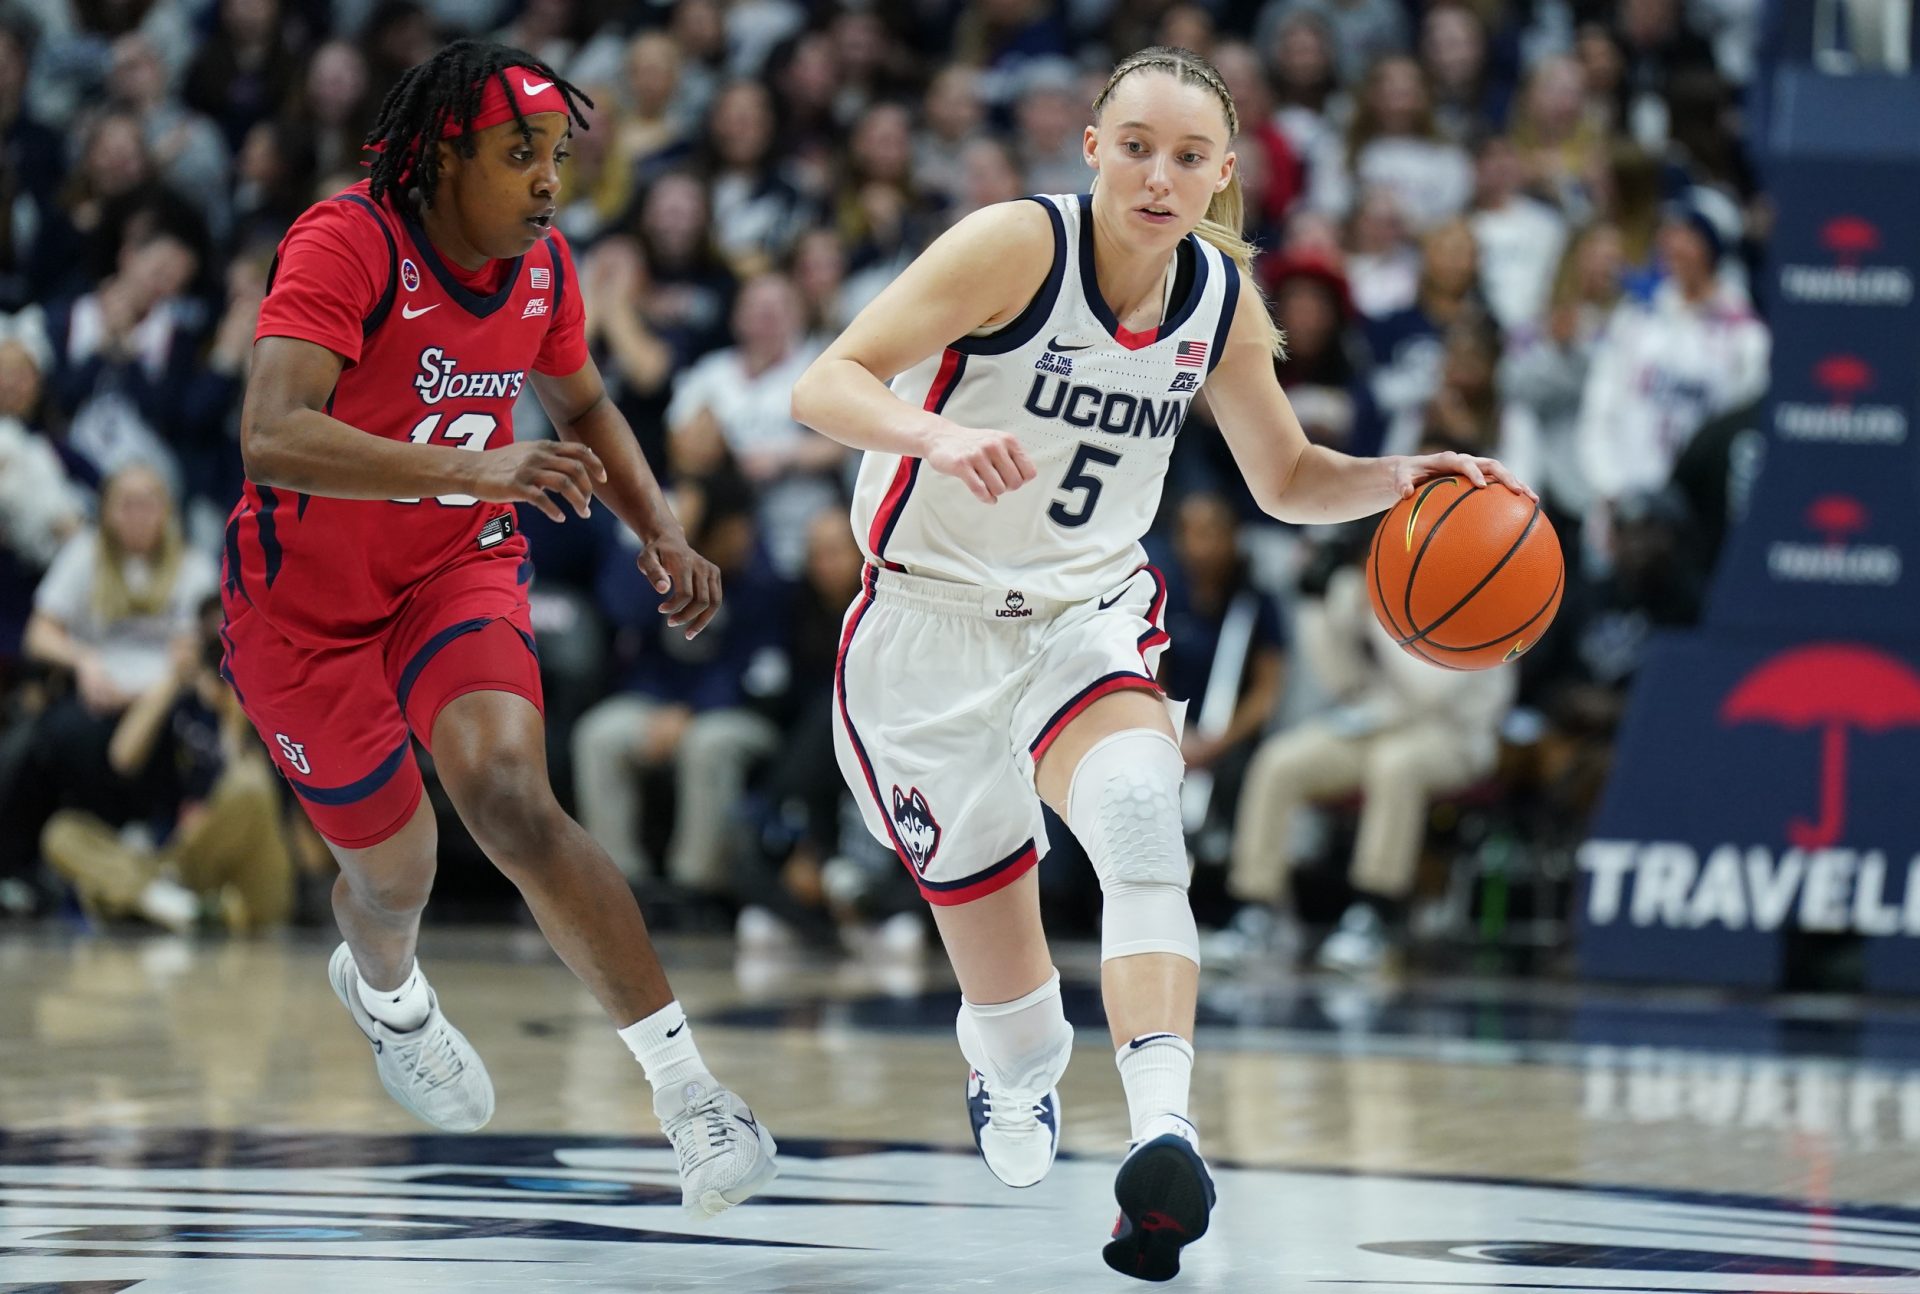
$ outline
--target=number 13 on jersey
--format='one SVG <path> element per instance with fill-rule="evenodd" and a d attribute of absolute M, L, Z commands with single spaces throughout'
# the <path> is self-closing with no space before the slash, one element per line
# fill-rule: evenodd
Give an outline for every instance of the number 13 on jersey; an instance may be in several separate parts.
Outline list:
<path fill-rule="evenodd" d="M 485 449 L 498 424 L 496 418 L 490 414 L 471 412 L 455 416 L 445 427 L 444 439 L 462 449 L 478 452 Z M 410 431 L 409 440 L 417 445 L 433 443 L 444 415 L 436 412 L 426 416 Z M 474 506 L 479 502 L 474 496 L 458 493 L 436 496 L 436 501 L 443 506 L 457 507 Z M 403 504 L 419 504 L 420 498 L 393 498 L 391 502 Z"/>

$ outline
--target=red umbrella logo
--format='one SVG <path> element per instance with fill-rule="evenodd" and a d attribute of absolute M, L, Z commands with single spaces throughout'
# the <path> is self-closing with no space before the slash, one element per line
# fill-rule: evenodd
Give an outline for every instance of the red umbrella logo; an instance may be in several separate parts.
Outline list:
<path fill-rule="evenodd" d="M 1810 503 L 1805 514 L 1806 524 L 1812 529 L 1821 533 L 1828 544 L 1839 544 L 1849 537 L 1864 530 L 1870 521 L 1870 515 L 1864 505 L 1854 498 L 1838 494 L 1820 496 Z"/>
<path fill-rule="evenodd" d="M 1815 382 L 1828 391 L 1834 401 L 1844 404 L 1848 403 L 1873 385 L 1874 375 L 1872 370 L 1863 360 L 1851 355 L 1835 354 L 1817 363 L 1813 371 Z"/>
<path fill-rule="evenodd" d="M 1898 658 L 1874 649 L 1850 644 L 1823 644 L 1791 649 L 1760 664 L 1736 685 L 1722 704 L 1719 717 L 1723 724 L 1770 723 L 1793 729 L 1818 728 L 1821 734 L 1820 815 L 1816 823 L 1796 817 L 1786 824 L 1790 843 L 1810 850 L 1836 844 L 1845 826 L 1848 731 L 1881 732 L 1920 725 L 1920 676 Z"/>
<path fill-rule="evenodd" d="M 1829 219 L 1822 228 L 1820 237 L 1822 244 L 1831 250 L 1842 267 L 1855 268 L 1866 253 L 1876 250 L 1880 247 L 1880 235 L 1875 225 L 1861 217 L 1846 215 Z"/>

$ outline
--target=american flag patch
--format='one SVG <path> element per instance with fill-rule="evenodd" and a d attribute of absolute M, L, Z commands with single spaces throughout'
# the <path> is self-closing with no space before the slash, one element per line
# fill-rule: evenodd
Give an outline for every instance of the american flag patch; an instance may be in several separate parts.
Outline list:
<path fill-rule="evenodd" d="M 546 268 L 532 268 L 530 272 L 530 287 L 535 290 L 550 290 L 551 282 L 551 270 Z"/>
<path fill-rule="evenodd" d="M 1175 363 L 1177 367 L 1202 367 L 1206 359 L 1209 343 L 1202 341 L 1190 340 L 1179 343 L 1175 353 Z"/>

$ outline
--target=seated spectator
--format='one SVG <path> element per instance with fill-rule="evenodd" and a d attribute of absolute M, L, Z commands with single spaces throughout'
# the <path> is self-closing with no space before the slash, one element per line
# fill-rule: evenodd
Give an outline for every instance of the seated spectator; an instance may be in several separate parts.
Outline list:
<path fill-rule="evenodd" d="M 138 118 L 156 175 L 163 183 L 195 204 L 216 236 L 223 236 L 229 227 L 228 180 L 232 159 L 228 143 L 212 119 L 187 107 L 170 92 L 168 70 L 150 39 L 134 31 L 113 41 L 107 86 L 108 102 Z"/>
<path fill-rule="evenodd" d="M 1022 168 L 1035 193 L 1080 193 L 1088 189 L 1092 175 L 1082 155 L 1083 131 L 1090 117 L 1090 108 L 1075 95 L 1078 87 L 1071 63 L 1063 59 L 1042 58 L 1029 61 L 1021 70 L 1015 114 L 1017 146 Z"/>
<path fill-rule="evenodd" d="M 1467 207 L 1473 188 L 1472 163 L 1463 149 L 1443 139 L 1436 124 L 1420 64 L 1407 57 L 1388 57 L 1370 71 L 1341 155 L 1314 159 L 1311 200 L 1323 210 L 1342 216 L 1351 209 L 1354 192 L 1376 187 L 1392 192 L 1410 229 L 1419 235 L 1459 215 Z"/>
<path fill-rule="evenodd" d="M 627 47 L 622 95 L 624 102 L 612 143 L 628 169 L 643 185 L 664 170 L 685 161 L 691 149 L 689 124 L 685 106 L 676 100 L 681 66 L 681 52 L 671 37 L 657 30 L 637 34 Z"/>
<path fill-rule="evenodd" d="M 1280 702 L 1287 638 L 1272 599 L 1252 584 L 1249 565 L 1239 547 L 1239 523 L 1232 504 L 1219 494 L 1195 493 L 1179 501 L 1174 537 L 1176 569 L 1168 573 L 1166 623 L 1171 642 L 1160 661 L 1160 678 L 1170 697 L 1188 704 L 1182 748 L 1188 770 L 1183 789 L 1184 826 L 1202 863 L 1224 863 L 1246 765 L 1255 743 Z"/>
<path fill-rule="evenodd" d="M 1259 11 L 1255 31 L 1269 32 L 1299 15 L 1311 15 L 1325 24 L 1328 43 L 1339 59 L 1340 78 L 1349 84 L 1360 79 L 1365 72 L 1386 57 L 1406 52 L 1410 44 L 1406 8 L 1395 0 L 1271 0 Z"/>
<path fill-rule="evenodd" d="M 851 319 L 844 292 L 848 264 L 847 251 L 834 230 L 817 227 L 802 234 L 796 243 L 787 271 L 803 299 L 805 318 L 805 346 L 816 353 L 836 337 Z"/>
<path fill-rule="evenodd" d="M 178 464 L 171 445 L 183 430 L 179 425 L 198 357 L 198 339 L 187 326 L 182 295 L 198 271 L 197 255 L 188 241 L 176 231 L 149 223 L 132 228 L 114 273 L 92 291 L 52 304 L 46 319 L 55 357 L 49 387 L 54 405 L 67 417 L 67 443 L 104 476 L 135 460 L 165 465 L 169 476 L 176 480 Z"/>
<path fill-rule="evenodd" d="M 579 260 L 579 275 L 586 305 L 585 340 L 604 377 L 611 397 L 625 415 L 650 463 L 661 464 L 666 460 L 665 418 L 670 380 L 676 368 L 692 362 L 689 339 L 663 323 L 656 315 L 657 294 L 645 253 L 635 240 L 618 234 L 601 239 Z"/>
<path fill-rule="evenodd" d="M 313 156 L 305 171 L 306 175 L 342 170 L 355 166 L 361 155 L 361 146 L 372 125 L 379 102 L 370 85 L 366 58 L 354 43 L 338 38 L 323 42 L 312 54 L 296 97 L 280 119 L 308 135 Z"/>
<path fill-rule="evenodd" d="M 1609 130 L 1589 113 L 1583 68 L 1570 57 L 1549 57 L 1532 68 L 1509 133 L 1518 154 L 1527 189 L 1559 208 L 1573 224 L 1583 223 L 1597 210 L 1590 177 L 1605 163 L 1609 150 Z"/>
<path fill-rule="evenodd" d="M 1353 114 L 1352 99 L 1343 89 L 1335 54 L 1332 30 L 1320 14 L 1300 8 L 1283 17 L 1259 43 L 1273 72 L 1277 119 L 1309 173 L 1328 158 L 1337 162 L 1339 147 Z"/>
<path fill-rule="evenodd" d="M 1479 269 L 1477 247 L 1469 225 L 1456 220 L 1431 232 L 1423 239 L 1421 276 L 1416 301 L 1409 309 L 1368 324 L 1365 330 L 1374 361 L 1371 389 L 1385 427 L 1382 453 L 1409 453 L 1421 434 L 1427 404 L 1439 390 L 1445 331 L 1466 314 L 1485 310 L 1478 293 Z"/>
<path fill-rule="evenodd" d="M 1367 320 L 1382 320 L 1413 305 L 1418 294 L 1422 258 L 1417 244 L 1408 237 L 1396 198 L 1385 189 L 1364 190 L 1350 220 L 1345 269 L 1355 307 Z"/>
<path fill-rule="evenodd" d="M 962 187 L 957 203 L 947 213 L 954 222 L 984 207 L 1025 196 L 1031 187 L 1021 169 L 1017 155 L 1003 139 L 982 136 L 968 144 L 961 155 Z"/>
<path fill-rule="evenodd" d="M 1665 486 L 1682 451 L 1704 422 L 1756 398 L 1766 387 L 1772 338 L 1766 326 L 1754 314 L 1744 294 L 1719 280 L 1716 268 L 1724 249 L 1717 226 L 1696 208 L 1677 206 L 1668 209 L 1658 236 L 1659 255 L 1668 276 L 1648 301 L 1625 300 L 1616 307 L 1593 355 L 1582 397 L 1578 440 L 1581 463 L 1601 511 L 1590 518 L 1589 542 L 1603 556 L 1607 549 L 1605 508 L 1620 497 Z"/>
<path fill-rule="evenodd" d="M 980 136 L 985 113 L 977 69 L 958 64 L 948 64 L 933 75 L 923 101 L 923 126 L 914 143 L 914 181 L 918 188 L 950 208 L 960 204 L 967 187 L 961 159 L 966 148 Z"/>
<path fill-rule="evenodd" d="M 1320 952 L 1323 966 L 1358 972 L 1379 969 L 1399 942 L 1433 797 L 1465 788 L 1493 771 L 1500 727 L 1513 701 L 1517 675 L 1510 669 L 1463 673 L 1438 669 L 1405 653 L 1378 622 L 1371 608 L 1363 574 L 1364 537 L 1357 538 L 1308 575 L 1297 611 L 1295 642 L 1307 668 L 1336 700 L 1335 708 L 1266 739 L 1251 759 L 1239 804 L 1228 887 L 1234 898 L 1270 914 L 1287 904 L 1289 870 L 1296 860 L 1295 814 L 1305 804 L 1360 792 L 1362 801 L 1350 876 L 1356 899 Z"/>
<path fill-rule="evenodd" d="M 616 146 L 620 127 L 620 109 L 615 92 L 608 86 L 596 85 L 586 88 L 593 106 L 579 105 L 587 127 L 575 130 L 569 142 L 570 155 L 563 173 L 555 223 L 576 245 L 590 245 L 604 230 L 618 222 L 632 206 L 638 183 L 630 158 Z"/>
<path fill-rule="evenodd" d="M 3 665 L 18 656 L 32 603 L 34 586 L 63 544 L 83 526 L 85 519 L 82 494 L 71 481 L 53 443 L 42 433 L 42 374 L 50 356 L 38 307 L 30 307 L 14 317 L 0 317 L 0 681 L 8 673 Z"/>
<path fill-rule="evenodd" d="M 1479 137 L 1504 127 L 1512 86 L 1492 63 L 1486 19 L 1481 10 L 1464 0 L 1441 0 L 1426 7 L 1420 26 L 1420 58 L 1433 93 L 1436 121 L 1444 138 L 1464 147 Z"/>
<path fill-rule="evenodd" d="M 671 171 L 656 178 L 641 195 L 636 228 L 648 271 L 647 315 L 652 326 L 673 346 L 682 364 L 726 344 L 728 319 L 737 286 L 736 278 L 713 242 L 707 190 L 698 177 L 684 171 Z"/>
<path fill-rule="evenodd" d="M 289 87 L 297 84 L 302 68 L 301 57 L 294 47 L 291 26 L 282 21 L 280 0 L 220 0 L 216 7 L 217 26 L 212 36 L 200 44 L 185 74 L 182 97 L 186 105 L 211 119 L 224 133 L 229 149 L 237 150 L 249 129 L 257 122 L 272 116 Z"/>
<path fill-rule="evenodd" d="M 1495 321 L 1506 331 L 1535 321 L 1544 306 L 1568 236 L 1567 223 L 1554 208 L 1522 192 L 1524 175 L 1519 155 L 1507 138 L 1489 134 L 1476 147 L 1476 191 L 1469 222 L 1479 249 L 1480 287 Z"/>
<path fill-rule="evenodd" d="M 736 273 L 748 274 L 771 267 L 783 259 L 813 213 L 800 192 L 781 172 L 776 144 L 774 110 L 770 92 L 758 81 L 736 80 L 719 91 L 709 109 L 700 150 L 701 165 L 709 177 L 712 227 L 716 245 Z"/>
<path fill-rule="evenodd" d="M 1577 446 L 1580 406 L 1592 356 L 1621 293 L 1624 258 L 1619 230 L 1605 223 L 1588 226 L 1565 252 L 1555 276 L 1548 308 L 1542 317 L 1511 332 L 1499 377 L 1501 392 L 1510 406 L 1524 408 L 1537 423 L 1540 448 L 1540 476 L 1529 479 L 1541 495 L 1550 516 L 1566 534 L 1583 519 L 1594 497 Z"/>
<path fill-rule="evenodd" d="M 1285 354 L 1276 360 L 1276 371 L 1294 411 L 1312 442 L 1360 455 L 1378 452 L 1378 440 L 1368 440 L 1379 429 L 1366 382 L 1366 347 L 1354 325 L 1355 314 L 1344 277 L 1330 263 L 1311 255 L 1270 258 L 1267 288 L 1279 326 L 1287 342 Z"/>
<path fill-rule="evenodd" d="M 655 880 L 655 868 L 642 843 L 642 777 L 650 771 L 672 769 L 677 793 L 664 874 L 670 892 L 719 900 L 731 894 L 731 870 L 726 848 L 733 812 L 752 764 L 777 749 L 780 733 L 771 721 L 751 707 L 768 655 L 784 650 L 787 624 L 781 587 L 773 577 L 755 536 L 750 489 L 744 480 L 722 468 L 701 480 L 682 482 L 674 500 L 695 548 L 720 568 L 728 594 L 718 614 L 695 639 L 656 614 L 658 596 L 638 570 L 625 529 L 604 556 L 598 591 L 601 609 L 616 631 L 616 655 L 623 665 L 616 692 L 582 715 L 573 732 L 574 775 L 581 821 L 632 883 Z"/>
<path fill-rule="evenodd" d="M 1489 317 L 1472 311 L 1455 322 L 1446 332 L 1439 389 L 1426 409 L 1422 440 L 1432 446 L 1474 455 L 1497 457 L 1522 480 L 1537 480 L 1542 469 L 1538 423 L 1524 405 L 1502 403 L 1495 382 L 1502 344 L 1500 331 Z"/>
<path fill-rule="evenodd" d="M 846 462 L 845 448 L 798 425 L 790 414 L 791 385 L 812 360 L 805 346 L 803 306 L 796 288 L 786 276 L 768 272 L 744 285 L 733 314 L 735 345 L 709 355 L 678 376 L 667 415 L 671 461 L 677 471 L 703 475 L 715 469 L 723 455 L 736 464 L 759 493 L 758 526 L 776 570 L 785 578 L 796 577 L 805 559 L 806 529 L 814 513 L 835 500 L 835 476 Z"/>
<path fill-rule="evenodd" d="M 166 673 L 128 706 L 112 731 L 106 754 L 108 767 L 121 782 L 153 786 L 146 823 L 157 843 L 147 844 L 143 833 L 127 833 L 86 809 L 64 809 L 52 815 L 41 835 L 41 851 L 49 864 L 74 888 L 84 910 L 100 918 L 137 916 L 180 932 L 208 918 L 232 932 L 257 932 L 285 924 L 293 908 L 293 865 L 282 823 L 278 781 L 222 672 L 221 610 L 214 597 L 200 611 L 197 633 L 176 640 Z"/>
<path fill-rule="evenodd" d="M 85 809 L 114 826 L 145 818 L 155 791 L 149 780 L 120 777 L 107 758 L 112 737 L 127 706 L 168 676 L 177 640 L 193 634 L 198 608 L 214 592 L 218 574 L 211 560 L 185 543 L 165 482 L 152 468 L 135 463 L 111 476 L 102 494 L 99 526 L 77 532 L 60 550 L 37 590 L 24 641 L 26 656 L 72 676 L 75 691 L 52 704 L 36 721 L 25 762 L 0 807 L 0 855 L 2 872 L 23 872 L 48 816 L 61 806 Z"/>
<path fill-rule="evenodd" d="M 1305 188 L 1305 166 L 1290 136 L 1282 125 L 1271 81 L 1253 48 L 1241 42 L 1222 42 L 1213 51 L 1213 61 L 1235 103 L 1242 130 L 1234 145 L 1244 172 L 1250 158 L 1257 161 L 1264 180 L 1256 203 L 1249 185 L 1248 228 L 1265 232 L 1282 228 L 1288 213 Z"/>

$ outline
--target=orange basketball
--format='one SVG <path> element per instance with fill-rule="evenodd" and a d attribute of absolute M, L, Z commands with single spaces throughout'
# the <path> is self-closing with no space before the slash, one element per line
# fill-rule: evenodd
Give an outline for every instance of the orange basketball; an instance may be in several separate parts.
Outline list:
<path fill-rule="evenodd" d="M 1478 489 L 1462 476 L 1450 475 L 1428 480 L 1387 512 L 1374 536 L 1365 572 L 1376 617 L 1405 651 L 1431 664 L 1457 670 L 1483 670 L 1517 658 L 1539 640 L 1559 610 L 1564 584 L 1564 565 L 1556 533 L 1537 503 L 1498 484 Z"/>

